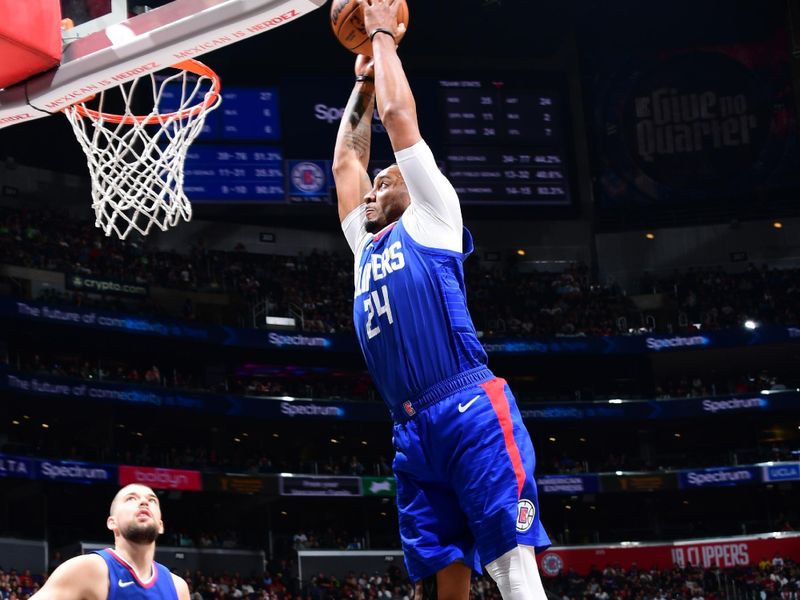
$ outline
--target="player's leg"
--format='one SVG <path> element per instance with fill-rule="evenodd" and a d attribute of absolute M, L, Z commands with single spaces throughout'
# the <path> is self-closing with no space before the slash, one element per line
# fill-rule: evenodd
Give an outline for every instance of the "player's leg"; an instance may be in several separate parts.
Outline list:
<path fill-rule="evenodd" d="M 442 569 L 435 574 L 425 578 L 416 583 L 414 600 L 469 600 L 472 568 L 461 562 L 455 562 Z"/>
<path fill-rule="evenodd" d="M 401 425 L 395 425 L 394 432 L 395 457 L 393 467 L 397 483 L 397 502 L 400 532 L 406 565 L 410 577 L 415 583 L 416 597 L 428 600 L 468 600 L 471 570 L 475 562 L 474 539 L 465 515 L 460 509 L 458 499 L 449 485 L 439 479 L 439 470 L 426 455 L 425 448 L 430 447 L 430 440 L 421 439 L 418 429 L 425 416 L 419 414 L 414 421 Z"/>
<path fill-rule="evenodd" d="M 488 570 L 497 581 L 505 600 L 544 599 L 544 594 L 541 586 L 534 554 L 523 547 L 543 549 L 550 545 L 550 541 L 540 521 L 537 489 L 534 477 L 535 457 L 533 446 L 510 391 L 502 379 L 495 379 L 465 391 L 441 408 L 448 412 L 449 419 L 439 418 L 438 423 L 448 422 L 460 429 L 460 440 L 454 472 L 454 486 L 462 508 L 468 517 L 482 564 L 493 567 Z M 482 392 L 475 400 L 477 391 Z"/>
<path fill-rule="evenodd" d="M 522 600 L 545 599 L 546 595 L 538 568 L 534 547 L 526 545 L 519 545 L 485 566 L 485 570 L 496 583 L 504 600 Z"/>

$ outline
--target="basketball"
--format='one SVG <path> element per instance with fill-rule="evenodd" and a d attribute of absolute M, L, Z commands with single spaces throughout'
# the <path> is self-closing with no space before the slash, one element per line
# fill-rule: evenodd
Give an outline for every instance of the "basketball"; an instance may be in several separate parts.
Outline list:
<path fill-rule="evenodd" d="M 372 56 L 372 44 L 364 25 L 363 8 L 354 0 L 334 0 L 331 6 L 331 24 L 334 34 L 343 46 L 354 53 Z M 398 13 L 398 24 L 403 23 L 407 28 L 409 20 L 409 13 L 406 0 L 400 0 L 400 5 Z"/>

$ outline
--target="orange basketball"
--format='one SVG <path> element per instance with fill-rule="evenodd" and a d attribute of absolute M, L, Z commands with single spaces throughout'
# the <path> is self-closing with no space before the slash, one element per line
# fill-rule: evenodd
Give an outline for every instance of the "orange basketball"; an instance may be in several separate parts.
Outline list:
<path fill-rule="evenodd" d="M 363 11 L 356 0 L 333 0 L 330 13 L 332 29 L 337 38 L 344 47 L 357 54 L 372 56 L 372 44 L 365 29 Z M 400 5 L 398 13 L 398 24 L 403 23 L 408 27 L 409 13 L 406 0 L 400 0 Z"/>

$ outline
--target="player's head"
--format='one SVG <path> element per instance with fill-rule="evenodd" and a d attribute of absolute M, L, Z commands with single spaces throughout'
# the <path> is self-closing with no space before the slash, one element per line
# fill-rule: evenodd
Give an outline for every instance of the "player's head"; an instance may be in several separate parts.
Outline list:
<path fill-rule="evenodd" d="M 120 489 L 111 503 L 107 525 L 108 529 L 114 532 L 115 538 L 121 537 L 131 543 L 138 544 L 149 544 L 154 543 L 158 536 L 164 532 L 160 503 L 154 491 L 149 487 L 139 484 L 130 484 Z"/>
<path fill-rule="evenodd" d="M 370 233 L 375 233 L 390 224 L 400 219 L 402 215 L 410 203 L 410 197 L 398 164 L 393 164 L 380 172 L 375 178 L 373 187 L 364 198 L 366 205 L 366 217 L 365 230 Z"/>

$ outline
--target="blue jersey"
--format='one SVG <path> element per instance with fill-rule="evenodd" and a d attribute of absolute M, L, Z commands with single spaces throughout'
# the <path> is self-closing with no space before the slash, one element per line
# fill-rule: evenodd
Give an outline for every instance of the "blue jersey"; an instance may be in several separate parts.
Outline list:
<path fill-rule="evenodd" d="M 131 565 L 110 548 L 94 552 L 104 559 L 107 565 L 109 574 L 109 590 L 107 600 L 177 600 L 178 596 L 171 572 L 164 566 L 154 561 L 153 566 L 153 573 L 150 579 L 144 582 L 140 579 Z"/>
<path fill-rule="evenodd" d="M 462 263 L 473 250 L 471 234 L 463 228 L 463 252 L 431 248 L 418 243 L 407 233 L 402 218 L 363 243 L 355 274 L 354 313 L 355 329 L 369 370 L 376 385 L 393 415 L 413 414 L 411 406 L 436 386 L 467 372 L 474 371 L 479 374 L 475 381 L 486 379 L 486 354 L 479 341 L 467 307 Z"/>

